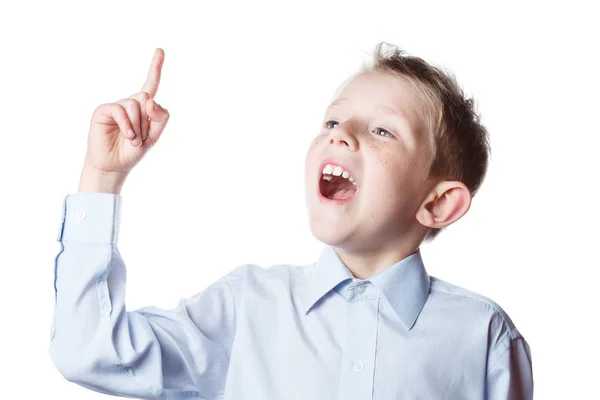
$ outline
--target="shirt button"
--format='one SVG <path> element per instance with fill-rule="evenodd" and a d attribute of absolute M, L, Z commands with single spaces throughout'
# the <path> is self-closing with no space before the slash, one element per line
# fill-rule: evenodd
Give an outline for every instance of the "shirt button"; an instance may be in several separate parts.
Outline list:
<path fill-rule="evenodd" d="M 76 218 L 78 221 L 82 221 L 86 219 L 86 215 L 87 216 L 85 211 L 78 211 L 76 214 Z"/>
<path fill-rule="evenodd" d="M 361 362 L 357 362 L 354 366 L 354 371 L 359 373 L 364 371 L 364 364 Z"/>
<path fill-rule="evenodd" d="M 361 286 L 357 286 L 356 288 L 359 293 L 364 293 L 366 288 L 365 289 L 365 285 L 359 285 Z"/>

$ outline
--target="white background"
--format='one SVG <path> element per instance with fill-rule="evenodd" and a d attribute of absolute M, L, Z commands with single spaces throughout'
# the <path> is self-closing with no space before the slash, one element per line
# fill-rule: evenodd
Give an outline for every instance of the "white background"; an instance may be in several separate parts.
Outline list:
<path fill-rule="evenodd" d="M 391 42 L 424 59 L 454 71 L 467 93 L 474 95 L 491 138 L 492 158 L 488 175 L 469 212 L 431 243 L 421 246 L 428 273 L 492 298 L 507 311 L 532 348 L 536 399 L 590 398 L 597 394 L 598 367 L 598 252 L 599 73 L 597 13 L 573 0 L 560 7 L 543 3 L 436 3 L 395 1 L 381 2 L 217 2 L 72 2 L 6 2 L 0 8 L 0 134 L 2 295 L 2 398 L 104 399 L 108 398 L 66 381 L 54 367 L 47 352 L 52 318 L 54 258 L 61 248 L 57 240 L 64 196 L 77 191 L 91 114 L 98 104 L 117 101 L 141 90 L 155 47 L 163 48 L 166 56 L 157 101 L 170 110 L 172 117 L 160 141 L 133 171 L 122 190 L 123 202 L 119 248 L 128 268 L 127 309 L 151 305 L 173 308 L 181 297 L 192 295 L 241 263 L 311 263 L 323 246 L 309 232 L 304 204 L 304 155 L 321 122 L 323 112 L 337 86 L 359 67 L 380 40 Z"/>

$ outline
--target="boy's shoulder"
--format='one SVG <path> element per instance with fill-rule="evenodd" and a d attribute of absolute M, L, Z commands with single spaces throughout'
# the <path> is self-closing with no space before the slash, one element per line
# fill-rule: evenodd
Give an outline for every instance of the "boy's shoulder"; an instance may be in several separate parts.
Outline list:
<path fill-rule="evenodd" d="M 280 284 L 290 287 L 297 283 L 304 282 L 310 275 L 314 263 L 306 264 L 275 264 L 267 266 L 251 263 L 248 263 L 239 265 L 231 270 L 219 280 L 226 280 L 233 286 L 241 290 L 243 285 L 268 287 L 270 286 L 274 287 Z"/>
<path fill-rule="evenodd" d="M 430 275 L 430 301 L 438 303 L 443 303 L 445 307 L 451 307 L 455 311 L 460 313 L 467 318 L 479 319 L 484 323 L 488 323 L 491 331 L 495 331 L 500 336 L 505 336 L 507 340 L 514 340 L 522 337 L 512 320 L 505 310 L 497 303 L 488 297 L 444 280 Z"/>

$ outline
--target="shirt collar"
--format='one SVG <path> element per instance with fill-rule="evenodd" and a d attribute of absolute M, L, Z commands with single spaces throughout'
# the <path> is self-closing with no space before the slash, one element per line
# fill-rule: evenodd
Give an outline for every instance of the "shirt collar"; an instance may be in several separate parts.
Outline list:
<path fill-rule="evenodd" d="M 366 279 L 379 289 L 396 313 L 408 331 L 412 328 L 426 301 L 429 294 L 430 279 L 425 269 L 419 247 L 415 252 L 382 271 Z M 343 281 L 354 278 L 337 254 L 332 246 L 326 246 L 315 264 L 312 275 L 308 279 L 304 288 L 303 299 L 304 312 L 308 313 L 321 298 Z"/>

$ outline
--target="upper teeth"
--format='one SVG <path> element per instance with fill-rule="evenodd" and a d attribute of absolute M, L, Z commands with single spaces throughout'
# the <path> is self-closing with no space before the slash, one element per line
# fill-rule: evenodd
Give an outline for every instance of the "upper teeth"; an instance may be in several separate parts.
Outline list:
<path fill-rule="evenodd" d="M 330 181 L 332 180 L 332 175 L 335 176 L 342 176 L 342 177 L 347 179 L 355 185 L 356 185 L 356 183 L 353 177 L 346 171 L 341 167 L 329 164 L 327 164 L 324 168 L 322 172 L 323 174 L 323 179 Z"/>

